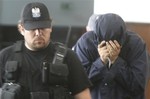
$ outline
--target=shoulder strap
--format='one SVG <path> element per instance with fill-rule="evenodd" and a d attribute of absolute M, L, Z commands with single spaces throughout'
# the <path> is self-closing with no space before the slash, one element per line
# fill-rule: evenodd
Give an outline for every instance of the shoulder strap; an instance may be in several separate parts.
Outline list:
<path fill-rule="evenodd" d="M 6 63 L 5 68 L 5 81 L 8 82 L 13 82 L 11 83 L 17 82 L 19 75 L 18 75 L 20 67 L 21 67 L 22 62 L 21 61 L 23 60 L 20 52 L 22 48 L 22 41 L 17 41 L 19 42 L 16 42 L 13 46 L 14 55 L 12 60 L 8 60 Z"/>
<path fill-rule="evenodd" d="M 22 61 L 23 63 L 22 59 L 23 61 L 22 53 L 21 55 L 23 44 L 23 40 L 19 41 L 17 41 L 14 45 L 14 54 L 15 52 L 13 60 L 18 61 L 19 62 L 19 66 L 21 66 L 22 63 L 23 65 Z"/>
<path fill-rule="evenodd" d="M 18 61 L 19 65 L 20 70 L 22 68 L 22 65 L 26 64 L 26 62 L 24 60 L 23 54 L 22 53 L 24 41 L 23 40 L 17 41 L 14 45 L 14 54 L 15 52 L 13 60 Z M 30 87 L 31 89 L 32 87 L 31 83 L 28 83 L 28 84 Z M 18 72 L 20 73 L 21 71 Z"/>
<path fill-rule="evenodd" d="M 22 51 L 23 41 L 17 41 L 14 45 L 14 50 L 15 52 L 19 52 Z"/>
<path fill-rule="evenodd" d="M 67 52 L 67 47 L 63 44 L 58 42 L 54 44 L 56 44 L 56 50 L 53 60 L 53 62 L 51 63 L 56 64 L 63 64 L 64 58 L 65 57 Z"/>

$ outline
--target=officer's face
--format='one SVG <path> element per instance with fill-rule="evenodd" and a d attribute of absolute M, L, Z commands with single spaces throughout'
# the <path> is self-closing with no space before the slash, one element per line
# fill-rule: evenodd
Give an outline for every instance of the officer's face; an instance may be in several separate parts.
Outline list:
<path fill-rule="evenodd" d="M 47 47 L 48 43 L 49 45 L 50 39 L 50 35 L 52 31 L 52 29 L 50 28 L 43 28 L 30 30 L 26 30 L 22 25 L 22 29 L 20 31 L 22 35 L 23 35 L 25 40 L 25 44 L 27 48 L 34 51 L 42 49 L 46 47 Z"/>

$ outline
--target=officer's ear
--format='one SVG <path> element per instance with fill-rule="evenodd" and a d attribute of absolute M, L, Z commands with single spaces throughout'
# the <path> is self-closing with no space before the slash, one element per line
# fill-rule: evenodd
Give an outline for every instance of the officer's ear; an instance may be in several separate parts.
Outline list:
<path fill-rule="evenodd" d="M 52 26 L 50 29 L 50 34 L 52 31 Z"/>
<path fill-rule="evenodd" d="M 17 27 L 19 32 L 23 35 L 24 28 L 22 23 L 23 22 L 19 21 Z"/>
<path fill-rule="evenodd" d="M 53 27 L 52 24 L 50 28 L 51 30 L 50 32 L 52 32 L 52 28 Z"/>

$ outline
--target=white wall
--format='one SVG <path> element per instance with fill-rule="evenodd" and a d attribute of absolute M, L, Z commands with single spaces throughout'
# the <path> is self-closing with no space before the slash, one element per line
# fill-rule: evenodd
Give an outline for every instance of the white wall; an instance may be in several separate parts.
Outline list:
<path fill-rule="evenodd" d="M 99 14 L 108 13 L 112 12 L 110 13 L 115 13 L 119 15 L 127 22 L 145 23 L 150 23 L 150 15 L 149 11 L 150 9 L 149 0 L 94 0 L 94 13 Z"/>
<path fill-rule="evenodd" d="M 93 12 L 93 10 L 94 0 L 0 0 L 0 24 L 5 25 L 16 25 L 20 17 L 20 13 L 23 6 L 28 3 L 34 1 L 39 1 L 45 3 L 49 10 L 51 16 L 53 20 L 53 25 L 58 25 L 63 26 L 67 25 L 78 26 L 85 26 L 87 23 L 89 17 Z"/>

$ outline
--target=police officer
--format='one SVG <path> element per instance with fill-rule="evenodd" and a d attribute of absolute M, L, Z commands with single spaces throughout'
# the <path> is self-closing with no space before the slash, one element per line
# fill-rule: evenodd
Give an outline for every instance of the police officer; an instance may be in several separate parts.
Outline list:
<path fill-rule="evenodd" d="M 47 7 L 42 3 L 38 2 L 33 2 L 28 4 L 24 7 L 22 12 L 20 21 L 18 25 L 18 28 L 21 34 L 23 35 L 24 39 L 22 44 L 18 45 L 13 45 L 4 49 L 0 52 L 0 77 L 1 81 L 0 83 L 1 87 L 7 80 L 6 75 L 6 64 L 10 61 L 19 61 L 19 65 L 18 67 L 19 73 L 18 71 L 16 72 L 18 76 L 12 78 L 16 78 L 15 81 L 17 83 L 21 86 L 21 98 L 19 99 L 30 99 L 36 97 L 37 99 L 36 95 L 37 95 L 39 99 L 43 99 L 42 95 L 48 95 L 42 93 L 49 93 L 51 84 L 43 84 L 42 79 L 42 71 L 41 69 L 44 61 L 51 63 L 54 57 L 56 50 L 55 44 L 52 42 L 50 38 L 52 30 L 51 21 Z M 75 53 L 71 50 L 69 49 L 68 48 L 65 56 L 64 59 L 64 64 L 67 64 L 69 73 L 67 77 L 68 80 L 66 84 L 64 85 L 68 90 L 71 95 L 74 96 L 74 99 L 91 99 L 90 95 L 89 88 L 91 84 L 88 79 L 86 74 L 83 69 L 81 64 Z M 18 53 L 21 53 L 20 58 L 21 59 L 15 59 L 16 55 L 14 50 L 16 47 L 21 48 L 20 52 Z M 49 79 L 52 83 L 51 78 L 49 78 Z M 51 97 L 50 94 L 47 96 Z M 10 65 L 15 65 L 13 64 L 9 64 Z M 57 96 L 54 96 L 52 99 Z"/>

